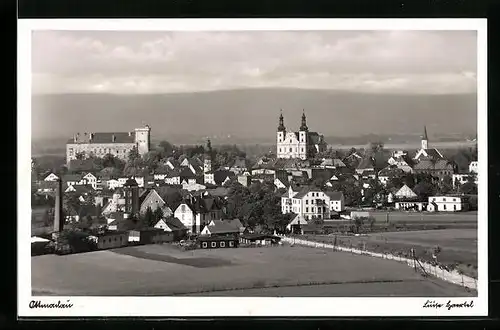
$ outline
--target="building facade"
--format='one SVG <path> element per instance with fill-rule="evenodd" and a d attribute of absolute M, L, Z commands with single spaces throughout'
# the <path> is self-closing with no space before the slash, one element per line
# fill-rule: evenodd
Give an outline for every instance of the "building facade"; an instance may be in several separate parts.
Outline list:
<path fill-rule="evenodd" d="M 432 196 L 428 198 L 427 211 L 434 212 L 439 211 L 450 212 L 467 211 L 469 208 L 469 204 L 466 196 Z"/>
<path fill-rule="evenodd" d="M 304 112 L 302 118 L 301 125 L 298 132 L 287 132 L 284 123 L 284 119 L 281 113 L 279 119 L 279 124 L 277 132 L 277 158 L 295 158 L 305 160 L 314 157 L 315 153 L 326 151 L 326 144 L 324 141 L 324 137 L 316 132 L 309 132 L 306 122 L 306 117 Z"/>
<path fill-rule="evenodd" d="M 150 149 L 151 128 L 147 125 L 142 128 L 137 128 L 132 132 L 117 132 L 85 133 L 82 138 L 79 133 L 75 134 L 73 138 L 68 141 L 66 145 L 66 160 L 68 165 L 71 160 L 75 160 L 80 154 L 85 158 L 92 156 L 102 157 L 109 154 L 121 159 L 126 160 L 130 151 L 135 147 L 140 155 L 146 154 Z"/>
<path fill-rule="evenodd" d="M 297 192 L 291 186 L 289 189 L 281 198 L 282 214 L 293 213 L 303 216 L 305 220 L 314 219 L 330 219 L 333 212 L 339 212 L 343 211 L 345 206 L 344 197 L 342 192 L 324 192 L 317 188 L 313 187 L 307 187 Z"/>

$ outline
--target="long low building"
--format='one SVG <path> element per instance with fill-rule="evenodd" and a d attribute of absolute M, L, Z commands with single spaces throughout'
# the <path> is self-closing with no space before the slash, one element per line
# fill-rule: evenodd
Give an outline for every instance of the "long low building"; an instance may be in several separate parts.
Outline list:
<path fill-rule="evenodd" d="M 469 200 L 469 196 L 457 195 L 449 195 L 447 196 L 432 196 L 428 198 L 428 203 L 427 210 L 431 212 L 441 211 L 450 212 L 467 211 L 470 207 Z"/>

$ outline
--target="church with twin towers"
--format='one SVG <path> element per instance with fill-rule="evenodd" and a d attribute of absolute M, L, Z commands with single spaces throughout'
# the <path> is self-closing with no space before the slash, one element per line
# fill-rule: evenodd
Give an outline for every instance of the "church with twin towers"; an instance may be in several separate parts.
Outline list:
<path fill-rule="evenodd" d="M 288 132 L 284 124 L 284 119 L 282 111 L 280 111 L 279 122 L 277 133 L 277 158 L 296 159 L 306 160 L 314 157 L 317 153 L 326 151 L 327 145 L 324 140 L 324 136 L 317 133 L 309 131 L 309 129 L 307 125 L 305 111 L 303 110 L 301 121 L 301 124 L 297 132 L 289 131 Z"/>

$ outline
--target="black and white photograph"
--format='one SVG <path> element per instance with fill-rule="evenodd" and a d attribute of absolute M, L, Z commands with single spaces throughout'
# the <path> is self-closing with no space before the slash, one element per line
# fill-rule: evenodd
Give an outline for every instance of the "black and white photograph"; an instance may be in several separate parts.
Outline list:
<path fill-rule="evenodd" d="M 486 20 L 298 20 L 81 20 L 20 22 L 19 97 L 19 205 L 19 311 L 29 316 L 202 316 L 268 316 L 487 315 L 487 290 Z"/>

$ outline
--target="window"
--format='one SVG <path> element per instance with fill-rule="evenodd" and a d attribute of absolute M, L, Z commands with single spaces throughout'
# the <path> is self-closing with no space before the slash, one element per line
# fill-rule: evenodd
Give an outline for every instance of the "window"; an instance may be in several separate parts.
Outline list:
<path fill-rule="evenodd" d="M 445 203 L 443 207 L 444 207 L 444 210 L 448 209 L 447 208 Z"/>
<path fill-rule="evenodd" d="M 308 204 L 308 200 L 306 198 L 305 203 L 307 206 Z"/>
<path fill-rule="evenodd" d="M 207 248 L 207 242 L 203 242 L 202 245 L 203 248 Z"/>
<path fill-rule="evenodd" d="M 456 211 L 457 207 L 455 203 L 454 207 L 454 211 Z"/>
<path fill-rule="evenodd" d="M 216 247 L 216 242 L 211 242 L 211 247 L 214 248 Z"/>
<path fill-rule="evenodd" d="M 225 243 L 226 242 L 222 241 L 221 240 L 220 245 L 221 248 L 225 247 Z"/>
<path fill-rule="evenodd" d="M 234 246 L 234 242 L 233 241 L 229 241 L 229 247 L 233 247 Z"/>
<path fill-rule="evenodd" d="M 304 148 L 301 148 L 301 152 L 304 152 Z"/>
<path fill-rule="evenodd" d="M 289 148 L 289 152 L 292 152 L 292 148 Z"/>
<path fill-rule="evenodd" d="M 309 208 L 307 206 L 305 209 L 305 212 L 309 212 Z"/>

